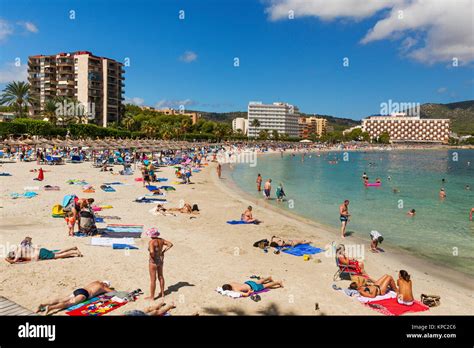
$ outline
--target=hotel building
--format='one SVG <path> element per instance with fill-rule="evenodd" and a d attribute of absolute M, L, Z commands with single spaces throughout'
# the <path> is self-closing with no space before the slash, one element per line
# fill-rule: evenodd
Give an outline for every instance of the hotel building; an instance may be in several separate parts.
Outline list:
<path fill-rule="evenodd" d="M 232 125 L 233 131 L 236 131 L 240 129 L 242 132 L 242 134 L 247 135 L 248 129 L 248 119 L 244 118 L 235 118 L 234 120 L 233 118 Z"/>
<path fill-rule="evenodd" d="M 406 114 L 396 114 L 391 116 L 370 116 L 362 120 L 362 131 L 369 133 L 370 139 L 376 139 L 381 133 L 388 132 L 391 142 L 422 142 L 447 143 L 449 138 L 450 130 L 450 119 L 422 119 L 418 116 L 406 116 Z"/>
<path fill-rule="evenodd" d="M 85 122 L 98 124 L 106 127 L 108 123 L 120 121 L 124 89 L 123 64 L 108 58 L 95 56 L 90 52 L 84 51 L 69 53 L 61 53 L 54 55 L 42 55 L 30 56 L 28 62 L 28 79 L 31 86 L 30 93 L 36 101 L 30 109 L 30 115 L 37 118 L 43 114 L 45 103 L 49 100 L 53 100 L 57 97 L 67 97 L 72 99 L 84 106 L 87 114 Z"/>
<path fill-rule="evenodd" d="M 275 130 L 280 134 L 285 134 L 291 137 L 299 137 L 299 128 L 298 123 L 299 111 L 297 107 L 290 104 L 278 102 L 271 104 L 264 104 L 261 102 L 250 102 L 248 105 L 248 137 L 258 137 L 260 132 L 264 130 L 271 132 Z M 254 125 L 256 119 L 258 122 L 258 126 Z"/>
<path fill-rule="evenodd" d="M 309 137 L 313 134 L 320 136 L 327 132 L 328 123 L 327 119 L 314 117 L 301 117 L 298 119 L 299 131 L 299 137 L 303 139 L 307 139 Z"/>
<path fill-rule="evenodd" d="M 166 115 L 179 115 L 188 116 L 191 120 L 193 125 L 197 123 L 201 116 L 202 115 L 196 112 L 186 112 L 183 110 L 176 110 L 172 108 L 163 108 L 165 109 L 160 109 L 154 110 L 160 113 L 162 113 Z"/>

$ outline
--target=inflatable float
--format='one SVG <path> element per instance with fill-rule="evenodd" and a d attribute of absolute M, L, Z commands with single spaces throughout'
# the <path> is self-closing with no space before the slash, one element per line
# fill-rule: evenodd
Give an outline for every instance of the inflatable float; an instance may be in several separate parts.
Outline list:
<path fill-rule="evenodd" d="M 381 183 L 365 183 L 364 185 L 367 187 L 377 187 L 381 186 Z"/>

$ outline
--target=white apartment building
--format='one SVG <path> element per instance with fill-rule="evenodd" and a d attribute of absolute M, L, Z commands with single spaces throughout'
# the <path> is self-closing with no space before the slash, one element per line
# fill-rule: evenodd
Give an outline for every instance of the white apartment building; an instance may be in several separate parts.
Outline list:
<path fill-rule="evenodd" d="M 233 131 L 236 131 L 240 129 L 242 132 L 242 134 L 247 135 L 248 129 L 248 119 L 244 118 L 235 118 L 234 120 L 233 118 L 232 125 Z"/>
<path fill-rule="evenodd" d="M 275 130 L 280 134 L 285 134 L 292 137 L 299 137 L 299 124 L 298 126 L 299 111 L 296 106 L 286 103 L 278 102 L 271 104 L 264 104 L 261 102 L 249 102 L 248 107 L 248 137 L 258 137 L 260 132 L 264 130 L 271 132 Z M 255 125 L 256 120 L 258 121 L 258 125 Z"/>
<path fill-rule="evenodd" d="M 95 56 L 90 52 L 84 51 L 69 53 L 61 53 L 53 55 L 38 55 L 29 57 L 28 66 L 28 80 L 31 86 L 30 93 L 36 101 L 30 109 L 30 115 L 34 117 L 41 116 L 47 101 L 54 100 L 58 97 L 65 97 L 74 100 L 86 109 L 86 121 L 107 127 L 107 123 L 119 121 L 120 117 L 124 90 L 123 64 L 108 58 Z"/>

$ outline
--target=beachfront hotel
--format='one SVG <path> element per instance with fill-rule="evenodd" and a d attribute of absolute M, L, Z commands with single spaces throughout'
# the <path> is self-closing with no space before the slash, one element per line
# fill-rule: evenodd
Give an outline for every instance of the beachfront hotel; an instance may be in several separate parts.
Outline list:
<path fill-rule="evenodd" d="M 276 102 L 272 104 L 264 104 L 261 102 L 249 102 L 248 107 L 248 137 L 258 137 L 260 132 L 264 130 L 271 132 L 276 130 L 280 135 L 285 134 L 291 137 L 299 137 L 299 128 L 298 123 L 299 111 L 296 106 L 289 104 L 280 102 Z M 256 125 L 255 120 L 259 121 Z"/>
<path fill-rule="evenodd" d="M 236 118 L 232 120 L 232 127 L 233 131 L 241 130 L 242 132 L 242 134 L 247 135 L 248 129 L 248 119 L 244 118 Z"/>
<path fill-rule="evenodd" d="M 388 116 L 370 116 L 362 120 L 362 131 L 367 132 L 371 139 L 376 139 L 381 133 L 388 132 L 391 142 L 420 142 L 443 143 L 447 143 L 449 138 L 450 130 L 450 119 L 422 119 L 418 116 L 408 116 L 405 114 L 395 114 Z"/>
<path fill-rule="evenodd" d="M 314 135 L 321 136 L 327 132 L 328 123 L 327 119 L 314 117 L 301 117 L 298 119 L 299 131 L 299 137 L 303 139 L 307 139 L 309 137 L 314 134 Z"/>
<path fill-rule="evenodd" d="M 183 108 L 178 110 L 171 108 L 165 108 L 163 109 L 156 109 L 156 111 L 162 113 L 166 115 L 177 115 L 188 116 L 192 122 L 193 125 L 197 123 L 201 116 L 202 115 L 196 112 L 185 112 Z"/>
<path fill-rule="evenodd" d="M 28 62 L 28 80 L 31 86 L 31 95 L 36 101 L 30 109 L 30 115 L 34 117 L 41 116 L 47 101 L 59 97 L 67 97 L 75 100 L 86 108 L 87 114 L 85 122 L 98 124 L 106 127 L 108 123 L 120 121 L 120 117 L 124 90 L 123 64 L 115 60 L 103 57 L 94 56 L 90 51 L 78 51 L 71 53 L 60 53 L 53 55 L 40 55 L 30 56 Z"/>

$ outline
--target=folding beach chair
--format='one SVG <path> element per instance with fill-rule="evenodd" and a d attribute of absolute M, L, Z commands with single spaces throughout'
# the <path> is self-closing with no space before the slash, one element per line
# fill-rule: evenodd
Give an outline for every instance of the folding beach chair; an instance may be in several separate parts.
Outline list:
<path fill-rule="evenodd" d="M 336 272 L 333 277 L 334 282 L 340 279 L 341 280 L 351 280 L 351 275 L 361 275 L 361 273 L 357 272 L 356 267 L 357 266 L 351 265 L 345 265 L 340 263 L 338 257 L 336 250 L 337 246 L 334 240 L 331 244 L 332 246 L 332 250 L 335 256 L 335 260 L 337 268 L 338 268 Z"/>

